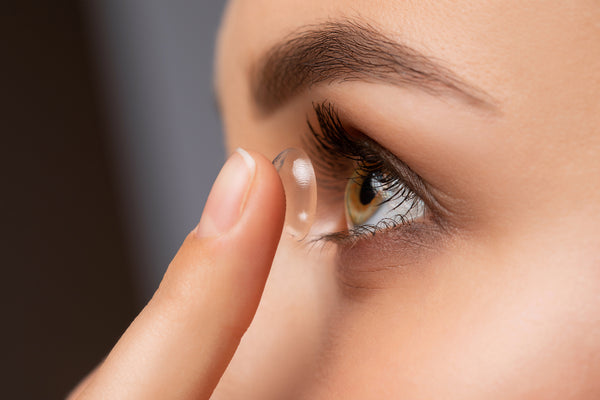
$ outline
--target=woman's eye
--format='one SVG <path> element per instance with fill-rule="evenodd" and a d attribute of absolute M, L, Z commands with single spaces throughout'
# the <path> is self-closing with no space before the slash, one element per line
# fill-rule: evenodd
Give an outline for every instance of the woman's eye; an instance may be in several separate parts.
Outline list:
<path fill-rule="evenodd" d="M 425 210 L 424 202 L 413 192 L 396 179 L 387 178 L 382 174 L 375 172 L 369 172 L 357 169 L 345 188 L 345 207 L 347 224 L 350 229 L 365 225 L 376 226 L 382 223 L 395 225 L 409 222 L 424 216 Z"/>

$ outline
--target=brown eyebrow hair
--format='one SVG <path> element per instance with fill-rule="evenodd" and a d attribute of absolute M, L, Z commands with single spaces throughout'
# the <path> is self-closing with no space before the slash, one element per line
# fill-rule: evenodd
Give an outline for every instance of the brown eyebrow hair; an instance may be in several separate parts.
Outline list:
<path fill-rule="evenodd" d="M 462 80 L 454 73 L 440 63 L 410 47 L 390 39 L 368 24 L 347 20 L 307 26 L 294 33 L 268 50 L 250 70 L 250 90 L 259 110 L 265 114 L 272 112 L 302 91 L 320 83 L 359 81 L 391 83 L 395 85 L 415 87 L 434 95 L 449 94 L 456 96 L 470 104 L 488 110 L 495 110 L 495 102 L 489 94 Z"/>

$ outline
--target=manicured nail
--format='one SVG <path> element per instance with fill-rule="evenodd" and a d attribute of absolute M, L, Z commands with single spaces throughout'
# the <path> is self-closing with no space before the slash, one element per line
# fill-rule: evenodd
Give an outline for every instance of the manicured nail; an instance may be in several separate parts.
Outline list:
<path fill-rule="evenodd" d="M 239 147 L 236 151 L 227 161 L 220 172 L 212 188 L 208 198 L 199 224 L 196 230 L 196 234 L 201 237 L 215 236 L 226 232 L 233 227 L 240 217 L 243 211 L 247 195 L 254 176 L 256 165 L 254 159 L 244 150 Z"/>

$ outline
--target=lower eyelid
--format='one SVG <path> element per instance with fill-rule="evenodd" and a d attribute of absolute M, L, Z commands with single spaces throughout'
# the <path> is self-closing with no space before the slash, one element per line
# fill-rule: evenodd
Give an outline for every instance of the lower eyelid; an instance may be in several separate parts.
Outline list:
<path fill-rule="evenodd" d="M 389 288 L 396 288 L 399 280 L 408 278 L 413 274 L 418 273 L 421 266 L 417 258 L 403 255 L 396 260 L 383 260 L 374 255 L 372 251 L 362 251 L 359 258 L 353 250 L 345 255 L 342 250 L 335 269 L 338 284 L 341 291 L 345 296 L 355 300 L 364 299 L 376 293 Z"/>
<path fill-rule="evenodd" d="M 348 289 L 352 288 L 351 293 L 356 292 L 355 288 L 369 289 L 381 289 L 393 285 L 394 280 L 414 269 L 426 264 L 427 260 L 442 250 L 444 241 L 443 237 L 444 233 L 431 222 L 416 222 L 391 229 L 382 233 L 377 233 L 369 237 L 359 239 L 350 244 L 340 244 L 338 249 L 337 264 L 336 270 L 340 284 Z"/>

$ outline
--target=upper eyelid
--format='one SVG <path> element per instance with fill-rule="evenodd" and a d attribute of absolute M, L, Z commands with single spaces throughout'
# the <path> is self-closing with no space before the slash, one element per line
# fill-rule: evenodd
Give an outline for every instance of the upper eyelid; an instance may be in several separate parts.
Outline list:
<path fill-rule="evenodd" d="M 422 198 L 428 206 L 439 208 L 439 206 L 427 189 L 427 183 L 403 161 L 386 148 L 370 137 L 362 132 L 357 132 L 360 136 L 361 145 L 371 154 L 377 154 L 377 162 L 382 161 L 385 165 L 387 170 L 395 172 L 398 176 L 403 184 Z M 330 121 L 331 127 L 344 131 L 346 140 L 352 141 L 350 131 L 341 121 L 339 114 L 332 104 L 326 100 L 320 103 L 313 103 L 313 107 L 317 115 L 322 114 L 328 114 L 327 117 L 335 119 L 335 121 Z M 309 126 L 315 138 L 320 138 L 308 120 Z M 325 128 L 320 124 L 321 131 Z M 355 156 L 353 161 L 357 161 Z"/>
<path fill-rule="evenodd" d="M 396 156 L 390 151 L 372 139 L 368 138 L 371 144 L 384 158 L 389 168 L 397 172 L 402 179 L 404 184 L 420 198 L 422 199 L 428 209 L 432 212 L 436 223 L 442 230 L 449 230 L 450 228 L 447 222 L 451 213 L 437 198 L 433 193 L 433 188 L 417 173 L 407 164 Z"/>

